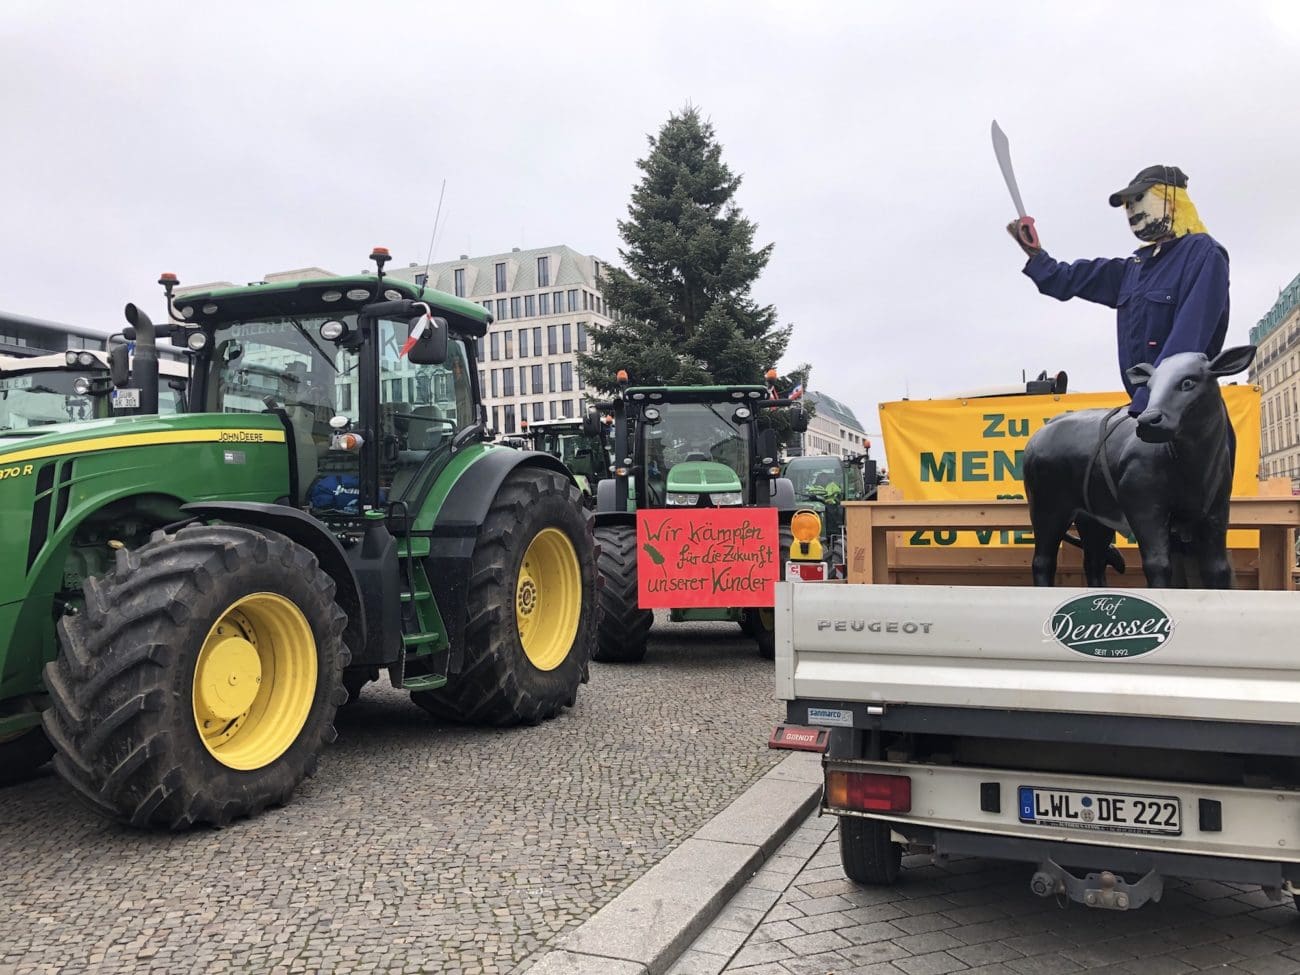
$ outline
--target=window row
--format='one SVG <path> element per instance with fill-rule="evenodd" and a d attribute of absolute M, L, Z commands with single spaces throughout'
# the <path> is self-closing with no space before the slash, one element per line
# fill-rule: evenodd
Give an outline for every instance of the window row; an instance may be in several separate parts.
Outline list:
<path fill-rule="evenodd" d="M 571 362 L 547 363 L 544 373 L 542 365 L 521 366 L 516 370 L 511 368 L 479 370 L 480 386 L 483 395 L 494 397 L 564 392 L 586 389 L 580 374 Z"/>
<path fill-rule="evenodd" d="M 568 354 L 574 352 L 575 331 L 569 322 L 556 325 L 536 326 L 531 328 L 507 329 L 492 332 L 487 337 L 478 339 L 476 348 L 478 361 L 493 361 L 510 360 L 516 358 L 526 358 L 548 354 Z M 576 349 L 579 353 L 588 351 L 588 339 L 586 323 L 576 324 Z M 545 329 L 545 344 L 543 340 L 543 329 Z"/>
<path fill-rule="evenodd" d="M 568 312 L 593 311 L 599 314 L 606 314 L 606 307 L 602 297 L 582 289 L 549 292 L 483 300 L 481 305 L 499 321 L 564 314 Z"/>

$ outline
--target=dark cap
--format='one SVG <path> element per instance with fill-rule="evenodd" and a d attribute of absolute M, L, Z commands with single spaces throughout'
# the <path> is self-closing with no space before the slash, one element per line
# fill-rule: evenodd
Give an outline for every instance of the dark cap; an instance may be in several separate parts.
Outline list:
<path fill-rule="evenodd" d="M 1185 189 L 1188 181 L 1187 175 L 1177 166 L 1154 165 L 1144 168 L 1134 178 L 1128 186 L 1110 195 L 1109 203 L 1113 208 L 1123 205 L 1125 198 L 1136 196 L 1154 185 L 1169 185 Z"/>

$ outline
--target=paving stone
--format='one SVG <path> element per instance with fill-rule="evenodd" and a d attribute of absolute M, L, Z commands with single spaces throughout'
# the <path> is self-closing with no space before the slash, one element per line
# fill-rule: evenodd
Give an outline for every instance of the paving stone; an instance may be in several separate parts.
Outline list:
<path fill-rule="evenodd" d="M 833 931 L 824 931 L 811 934 L 806 934 L 783 940 L 781 944 L 790 949 L 793 954 L 800 956 L 830 951 L 851 946 L 851 942 L 842 937 Z"/>
<path fill-rule="evenodd" d="M 519 975 L 561 937 L 605 905 L 788 755 L 766 748 L 767 735 L 783 713 L 772 697 L 772 667 L 731 624 L 656 625 L 645 661 L 633 667 L 595 664 L 572 709 L 534 728 L 478 728 L 436 723 L 385 681 L 371 685 L 335 720 L 340 736 L 288 806 L 220 829 L 170 835 L 143 833 L 108 824 L 87 811 L 53 772 L 0 792 L 0 861 L 13 866 L 0 877 L 0 914 L 26 923 L 0 923 L 0 969 L 116 975 L 149 971 L 214 973 L 411 971 L 442 975 Z M 811 823 L 805 844 L 827 825 Z"/>
<path fill-rule="evenodd" d="M 897 960 L 893 964 L 908 975 L 942 975 L 966 970 L 968 966 L 946 952 L 936 952 Z"/>

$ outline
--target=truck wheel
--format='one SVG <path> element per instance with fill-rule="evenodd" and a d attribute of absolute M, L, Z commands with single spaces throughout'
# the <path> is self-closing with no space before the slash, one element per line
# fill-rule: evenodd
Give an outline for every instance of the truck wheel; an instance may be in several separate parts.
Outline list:
<path fill-rule="evenodd" d="M 95 810 L 132 826 L 180 829 L 200 822 L 218 825 L 288 801 L 302 779 L 314 771 L 321 748 L 336 737 L 331 721 L 345 696 L 339 680 L 349 655 L 341 636 L 347 618 L 334 601 L 334 583 L 309 551 L 279 534 L 230 525 L 195 525 L 171 535 L 159 532 L 136 551 L 119 550 L 113 570 L 84 584 L 84 611 L 59 621 L 60 656 L 43 671 L 52 706 L 44 714 L 45 730 L 56 749 L 55 768 Z"/>
<path fill-rule="evenodd" d="M 38 726 L 22 730 L 0 740 L 0 787 L 27 780 L 52 757 L 54 751 L 42 729 Z"/>
<path fill-rule="evenodd" d="M 845 876 L 859 884 L 877 886 L 893 885 L 898 880 L 901 864 L 901 845 L 891 841 L 891 828 L 887 823 L 872 819 L 841 816 L 838 823 L 841 860 Z"/>
<path fill-rule="evenodd" d="M 771 661 L 775 657 L 774 608 L 763 607 L 744 611 L 749 622 L 747 632 L 756 640 L 759 657 Z M 785 567 L 793 542 L 793 535 L 788 524 L 780 525 L 778 557 L 779 578 L 785 579 Z"/>
<path fill-rule="evenodd" d="M 601 612 L 593 658 L 601 662 L 635 663 L 644 659 L 648 636 L 654 618 L 653 611 L 639 608 L 636 536 L 635 525 L 609 525 L 596 529 L 596 538 L 600 548 L 598 563 L 603 583 L 598 595 Z"/>
<path fill-rule="evenodd" d="M 591 516 L 581 505 L 578 490 L 568 478 L 548 469 L 525 467 L 512 472 L 501 487 L 482 526 L 471 562 L 464 664 L 442 689 L 412 693 L 412 701 L 439 719 L 501 726 L 522 723 L 534 724 L 552 717 L 575 702 L 578 686 L 586 675 L 596 616 L 596 571 Z"/>

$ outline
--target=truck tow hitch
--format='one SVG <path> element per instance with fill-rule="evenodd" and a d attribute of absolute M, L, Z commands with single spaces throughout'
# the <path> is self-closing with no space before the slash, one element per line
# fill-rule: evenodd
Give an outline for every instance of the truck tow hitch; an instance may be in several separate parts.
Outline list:
<path fill-rule="evenodd" d="M 1082 880 L 1050 859 L 1040 864 L 1030 882 L 1032 892 L 1041 897 L 1064 896 L 1071 900 L 1089 907 L 1120 911 L 1139 908 L 1149 901 L 1159 902 L 1163 893 L 1163 878 L 1153 870 L 1132 884 L 1109 871 L 1087 874 Z"/>

